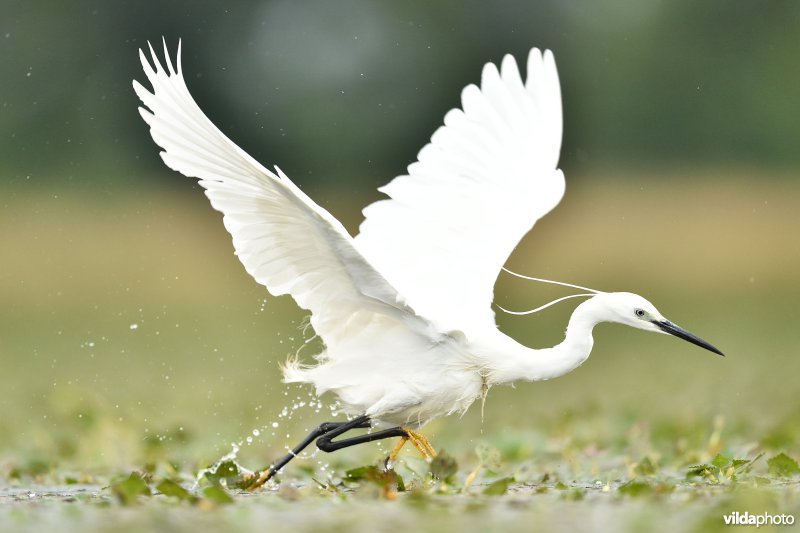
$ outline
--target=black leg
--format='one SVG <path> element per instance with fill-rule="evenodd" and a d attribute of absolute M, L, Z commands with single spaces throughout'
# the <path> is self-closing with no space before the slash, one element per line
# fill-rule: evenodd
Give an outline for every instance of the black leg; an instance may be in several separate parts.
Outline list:
<path fill-rule="evenodd" d="M 368 417 L 364 415 L 356 418 L 347 422 L 325 422 L 321 424 L 316 428 L 299 444 L 291 450 L 291 452 L 269 467 L 267 471 L 262 473 L 247 489 L 250 490 L 260 487 L 275 475 L 280 470 L 315 440 L 324 435 L 326 435 L 336 432 L 333 436 L 337 436 L 351 429 L 358 428 L 366 428 L 370 427 L 370 422 Z M 332 450 L 323 450 L 326 451 L 334 451 Z"/>
<path fill-rule="evenodd" d="M 332 452 L 341 449 L 360 444 L 393 437 L 407 437 L 408 435 L 404 429 L 400 427 L 391 428 L 334 442 L 331 440 L 343 433 L 340 427 L 319 437 L 316 442 L 316 446 L 321 450 L 325 452 Z"/>

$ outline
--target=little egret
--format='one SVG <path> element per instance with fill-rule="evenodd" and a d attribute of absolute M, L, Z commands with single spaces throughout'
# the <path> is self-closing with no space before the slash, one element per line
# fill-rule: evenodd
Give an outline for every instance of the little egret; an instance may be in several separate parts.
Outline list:
<path fill-rule="evenodd" d="M 463 412 L 494 385 L 551 379 L 571 371 L 587 360 L 593 345 L 592 329 L 600 322 L 614 322 L 657 333 L 668 333 L 721 355 L 717 348 L 666 319 L 649 301 L 633 293 L 597 291 L 574 285 L 531 278 L 587 291 L 568 322 L 564 340 L 553 348 L 529 349 L 497 330 L 492 307 L 494 282 L 508 257 L 523 236 L 562 199 L 566 183 L 558 165 L 562 134 L 562 116 L 559 80 L 551 51 L 530 50 L 525 82 L 512 56 L 504 56 L 499 70 L 492 62 L 484 65 L 480 86 L 468 85 L 461 94 L 462 109 L 452 109 L 407 172 L 380 189 L 388 198 L 367 206 L 358 236 L 351 237 L 341 223 L 307 196 L 278 168 L 271 172 L 233 143 L 208 119 L 190 95 L 182 74 L 180 42 L 174 67 L 165 44 L 165 69 L 151 47 L 152 66 L 141 49 L 140 58 L 153 93 L 134 80 L 134 89 L 146 108 L 139 109 L 167 167 L 199 180 L 213 207 L 221 212 L 236 253 L 247 271 L 273 295 L 290 294 L 300 307 L 311 312 L 310 323 L 325 345 L 312 367 L 291 359 L 283 367 L 284 381 L 314 384 L 318 395 L 329 391 L 338 397 L 350 420 L 323 423 L 286 456 L 254 478 L 253 488 L 263 484 L 312 442 L 325 452 L 394 436 L 402 438 L 390 456 L 391 460 L 408 440 L 428 459 L 437 452 L 417 430 L 433 418 Z M 334 439 L 355 428 L 372 428 L 376 431 L 349 438 Z"/>

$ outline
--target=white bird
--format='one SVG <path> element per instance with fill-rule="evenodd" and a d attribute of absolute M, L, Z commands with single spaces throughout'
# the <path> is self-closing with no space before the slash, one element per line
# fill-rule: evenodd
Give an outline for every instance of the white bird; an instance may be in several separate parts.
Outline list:
<path fill-rule="evenodd" d="M 325 345 L 312 367 L 291 360 L 283 367 L 285 381 L 314 384 L 318 395 L 329 391 L 339 398 L 350 420 L 322 424 L 288 455 L 263 471 L 253 487 L 264 483 L 313 440 L 324 452 L 395 435 L 402 438 L 391 458 L 408 439 L 429 459 L 436 451 L 416 429 L 435 418 L 463 412 L 494 385 L 556 378 L 584 363 L 593 347 L 592 329 L 600 322 L 616 322 L 649 331 L 672 334 L 721 355 L 717 348 L 671 323 L 646 298 L 627 292 L 603 292 L 563 283 L 590 292 L 570 317 L 563 342 L 548 349 L 530 349 L 497 330 L 492 309 L 494 281 L 520 239 L 561 200 L 565 187 L 563 173 L 557 168 L 562 136 L 562 116 L 559 81 L 552 53 L 531 49 L 527 62 L 527 76 L 524 82 L 513 57 L 506 54 L 499 69 L 491 63 L 484 65 L 480 86 L 468 85 L 461 94 L 462 108 L 451 109 L 409 170 L 380 189 L 388 198 L 366 207 L 359 235 L 353 239 L 339 221 L 300 190 L 279 168 L 268 170 L 231 141 L 205 116 L 190 94 L 182 74 L 179 43 L 175 67 L 164 45 L 166 70 L 151 47 L 152 66 L 141 49 L 140 56 L 152 93 L 134 80 L 134 90 L 146 107 L 139 109 L 168 167 L 198 180 L 232 236 L 234 249 L 247 271 L 273 295 L 290 294 L 300 307 L 311 312 L 310 323 Z M 377 428 L 375 432 L 346 439 L 332 440 L 353 428 Z"/>

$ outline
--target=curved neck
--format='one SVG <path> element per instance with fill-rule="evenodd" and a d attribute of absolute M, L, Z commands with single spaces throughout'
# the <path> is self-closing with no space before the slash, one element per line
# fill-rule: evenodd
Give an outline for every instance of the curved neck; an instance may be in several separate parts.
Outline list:
<path fill-rule="evenodd" d="M 490 385 L 508 383 L 519 380 L 537 381 L 551 379 L 567 373 L 576 368 L 588 358 L 593 345 L 592 329 L 600 320 L 599 308 L 601 304 L 597 298 L 593 297 L 582 303 L 575 309 L 569 321 L 564 340 L 553 348 L 533 349 L 524 346 L 498 331 L 498 337 L 493 338 L 493 353 L 486 353 L 489 366 L 487 380 Z"/>

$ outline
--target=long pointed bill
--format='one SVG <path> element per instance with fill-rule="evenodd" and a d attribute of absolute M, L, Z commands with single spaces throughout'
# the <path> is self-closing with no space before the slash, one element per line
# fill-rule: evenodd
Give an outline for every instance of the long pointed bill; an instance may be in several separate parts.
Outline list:
<path fill-rule="evenodd" d="M 666 333 L 670 334 L 682 339 L 722 356 L 725 356 L 721 351 L 706 341 L 687 331 L 673 323 L 667 320 L 662 321 L 653 321 L 654 324 Z"/>

